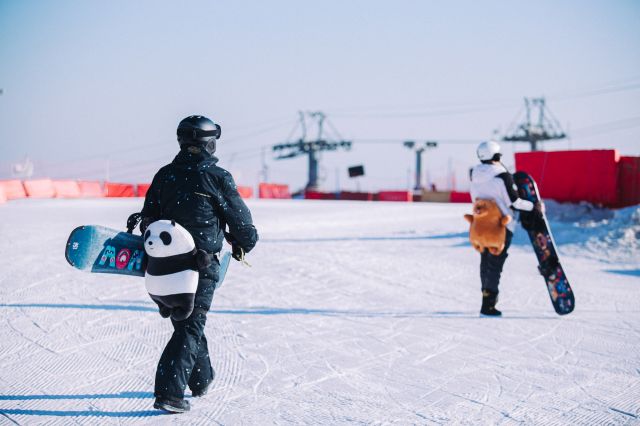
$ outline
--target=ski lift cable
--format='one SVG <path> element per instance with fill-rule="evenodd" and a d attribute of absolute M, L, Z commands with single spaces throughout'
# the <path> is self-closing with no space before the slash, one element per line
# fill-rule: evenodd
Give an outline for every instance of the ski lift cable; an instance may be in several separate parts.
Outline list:
<path fill-rule="evenodd" d="M 473 107 L 457 109 L 445 109 L 426 111 L 418 111 L 398 113 L 380 113 L 362 114 L 358 113 L 350 114 L 340 114 L 333 113 L 332 116 L 336 117 L 341 117 L 347 119 L 365 119 L 378 118 L 382 119 L 387 118 L 402 118 L 425 117 L 447 116 L 454 115 L 461 115 L 478 112 L 483 112 L 511 108 L 515 105 L 515 101 L 509 101 L 511 102 L 489 107 Z"/>

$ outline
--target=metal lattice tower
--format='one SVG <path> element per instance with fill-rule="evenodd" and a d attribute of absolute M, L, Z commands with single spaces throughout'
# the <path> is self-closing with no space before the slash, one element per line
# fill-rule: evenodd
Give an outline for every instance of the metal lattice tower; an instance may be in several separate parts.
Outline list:
<path fill-rule="evenodd" d="M 545 98 L 525 98 L 525 115 L 524 120 L 517 124 L 516 122 L 520 117 L 520 112 L 505 134 L 501 141 L 510 142 L 528 142 L 531 147 L 531 151 L 538 151 L 538 142 L 563 139 L 567 137 L 557 120 L 546 106 Z M 537 118 L 533 116 L 537 113 Z"/>
<path fill-rule="evenodd" d="M 305 188 L 307 190 L 318 190 L 318 172 L 319 164 L 318 153 L 324 151 L 335 151 L 341 148 L 349 150 L 352 144 L 350 141 L 341 140 L 331 140 L 323 138 L 324 126 L 326 115 L 321 112 L 305 112 L 299 111 L 299 125 L 301 128 L 301 136 L 297 141 L 274 145 L 271 150 L 278 153 L 276 160 L 292 158 L 304 155 L 308 155 L 308 181 Z M 311 140 L 307 139 L 307 118 L 316 122 L 318 131 L 316 139 Z"/>

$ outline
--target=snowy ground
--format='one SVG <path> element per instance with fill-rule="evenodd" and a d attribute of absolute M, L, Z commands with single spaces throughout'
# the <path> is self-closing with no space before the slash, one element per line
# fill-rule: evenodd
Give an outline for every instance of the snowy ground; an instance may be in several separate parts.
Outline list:
<path fill-rule="evenodd" d="M 262 239 L 250 258 L 252 269 L 234 263 L 208 317 L 207 332 L 217 377 L 209 396 L 193 401 L 192 413 L 170 417 L 152 409 L 153 378 L 157 360 L 170 334 L 170 323 L 160 318 L 146 294 L 142 279 L 87 274 L 68 267 L 62 254 L 68 233 L 79 224 L 93 223 L 122 228 L 128 214 L 140 208 L 142 200 L 23 200 L 0 205 L 0 424 L 252 424 L 631 424 L 640 422 L 640 212 L 634 208 L 598 217 L 591 212 L 558 209 L 553 225 L 565 268 L 576 294 L 577 310 L 566 318 L 555 315 L 525 235 L 518 232 L 504 271 L 500 305 L 505 317 L 499 319 L 479 318 L 478 256 L 466 242 L 466 222 L 461 218 L 470 205 L 289 201 L 253 201 L 249 203 Z"/>

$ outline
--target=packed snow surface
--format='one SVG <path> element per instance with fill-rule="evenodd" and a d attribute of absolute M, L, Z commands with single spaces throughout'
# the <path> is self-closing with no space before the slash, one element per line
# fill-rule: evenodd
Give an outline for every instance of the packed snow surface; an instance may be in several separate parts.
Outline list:
<path fill-rule="evenodd" d="M 191 413 L 170 416 L 152 409 L 155 366 L 172 329 L 169 322 L 161 318 L 145 292 L 143 279 L 83 273 L 66 264 L 63 254 L 67 236 L 77 225 L 94 223 L 123 229 L 127 216 L 141 208 L 142 200 L 24 200 L 0 205 L 0 424 L 259 424 L 630 424 L 640 422 L 640 264 L 638 245 L 640 214 L 637 208 L 602 213 L 578 206 L 563 208 L 550 204 L 549 214 L 564 266 L 576 296 L 576 311 L 562 318 L 554 312 L 526 235 L 521 230 L 516 234 L 502 278 L 499 307 L 503 318 L 480 318 L 479 256 L 467 243 L 467 224 L 462 217 L 471 205 L 258 200 L 248 202 L 262 240 L 248 258 L 251 268 L 233 262 L 223 286 L 216 293 L 206 330 L 216 374 L 215 384 L 207 397 L 192 400 Z"/>

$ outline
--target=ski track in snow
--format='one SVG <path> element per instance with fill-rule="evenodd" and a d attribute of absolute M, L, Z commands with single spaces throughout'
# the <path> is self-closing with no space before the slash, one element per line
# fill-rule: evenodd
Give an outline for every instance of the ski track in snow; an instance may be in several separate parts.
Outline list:
<path fill-rule="evenodd" d="M 0 205 L 0 342 L 0 424 L 86 424 L 440 424 L 640 424 L 640 262 L 635 251 L 616 246 L 615 253 L 597 253 L 593 248 L 604 246 L 584 234 L 605 235 L 596 229 L 580 229 L 580 240 L 559 241 L 562 260 L 576 294 L 577 310 L 565 318 L 555 315 L 541 277 L 536 273 L 535 257 L 522 232 L 516 235 L 503 275 L 499 305 L 504 318 L 479 318 L 479 258 L 466 241 L 467 223 L 461 218 L 470 205 L 249 200 L 261 240 L 249 257 L 250 269 L 233 262 L 224 285 L 215 295 L 206 330 L 216 377 L 208 396 L 193 400 L 190 414 L 169 416 L 152 409 L 156 362 L 171 333 L 170 323 L 162 320 L 144 290 L 143 279 L 82 273 L 67 265 L 62 254 L 69 231 L 83 223 L 123 228 L 128 214 L 141 208 L 141 199 L 111 200 L 22 200 Z M 571 223 L 551 222 L 557 237 L 578 234 Z"/>

